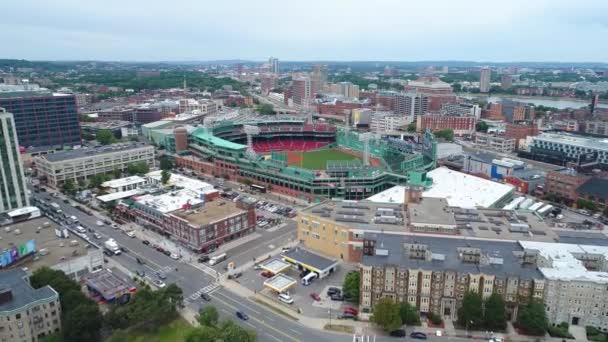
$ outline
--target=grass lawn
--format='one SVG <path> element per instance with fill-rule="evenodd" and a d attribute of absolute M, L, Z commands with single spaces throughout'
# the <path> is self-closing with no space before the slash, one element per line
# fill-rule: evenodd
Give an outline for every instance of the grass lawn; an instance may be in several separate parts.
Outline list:
<path fill-rule="evenodd" d="M 303 159 L 301 165 L 296 165 L 307 169 L 318 170 L 324 170 L 326 166 L 326 162 L 330 160 L 347 160 L 347 161 L 359 159 L 359 158 L 353 155 L 337 150 L 330 149 L 328 150 L 321 150 L 317 151 L 303 152 Z"/>
<path fill-rule="evenodd" d="M 181 342 L 185 341 L 186 337 L 194 328 L 184 320 L 180 318 L 166 325 L 160 327 L 156 333 L 146 334 L 135 332 L 128 332 L 128 337 L 127 341 L 132 342 L 163 342 L 167 341 L 176 342 Z"/>

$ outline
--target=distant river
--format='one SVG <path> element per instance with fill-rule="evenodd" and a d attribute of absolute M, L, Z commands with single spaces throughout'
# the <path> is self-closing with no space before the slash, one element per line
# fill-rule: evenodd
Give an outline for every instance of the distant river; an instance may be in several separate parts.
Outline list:
<path fill-rule="evenodd" d="M 504 100 L 509 100 L 526 103 L 531 103 L 537 106 L 540 105 L 561 109 L 570 108 L 581 108 L 589 105 L 590 101 L 579 100 L 573 99 L 537 97 L 504 96 L 498 96 L 476 95 L 467 94 L 460 96 L 468 99 L 479 98 L 489 102 L 501 102 Z M 603 108 L 608 108 L 608 104 L 604 103 L 601 103 L 597 106 Z"/>

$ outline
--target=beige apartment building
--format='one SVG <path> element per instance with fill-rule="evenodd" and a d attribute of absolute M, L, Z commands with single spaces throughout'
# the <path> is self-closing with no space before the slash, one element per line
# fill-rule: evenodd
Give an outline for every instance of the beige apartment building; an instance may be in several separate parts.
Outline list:
<path fill-rule="evenodd" d="M 423 314 L 433 312 L 451 320 L 455 319 L 465 293 L 469 291 L 479 292 L 484 299 L 494 293 L 498 293 L 503 297 L 507 305 L 508 319 L 515 320 L 520 306 L 528 303 L 531 298 L 543 299 L 545 282 L 542 275 L 526 256 L 522 247 L 517 242 L 505 241 L 471 240 L 444 237 L 398 236 L 374 233 L 364 235 L 364 254 L 360 265 L 361 277 L 360 306 L 362 310 L 373 311 L 373 307 L 380 298 L 389 297 L 397 301 L 407 301 Z"/>
<path fill-rule="evenodd" d="M 21 269 L 13 269 L 0 272 L 0 342 L 36 342 L 45 336 L 59 331 L 61 327 L 61 308 L 58 293 L 48 285 L 38 289 L 33 289 L 29 283 L 29 278 L 26 272 Z"/>
<path fill-rule="evenodd" d="M 299 241 L 307 248 L 325 255 L 351 262 L 360 262 L 363 250 L 363 235 L 368 232 L 383 232 L 401 234 L 406 231 L 405 222 L 405 214 L 403 210 L 403 205 L 387 203 L 332 201 L 327 201 L 298 212 L 297 233 Z"/>
<path fill-rule="evenodd" d="M 488 149 L 505 153 L 511 152 L 515 150 L 516 143 L 516 139 L 503 136 L 488 134 L 480 133 L 476 133 L 475 138 L 475 144 L 479 147 L 487 148 Z"/>
<path fill-rule="evenodd" d="M 44 155 L 37 156 L 34 160 L 36 169 L 39 177 L 45 178 L 47 184 L 53 187 L 60 187 L 68 179 L 72 179 L 76 183 L 81 180 L 86 181 L 92 176 L 99 174 L 108 173 L 115 170 L 126 171 L 129 164 L 143 162 L 152 167 L 154 163 L 154 146 L 140 143 L 124 143 L 92 148 L 84 148 Z"/>

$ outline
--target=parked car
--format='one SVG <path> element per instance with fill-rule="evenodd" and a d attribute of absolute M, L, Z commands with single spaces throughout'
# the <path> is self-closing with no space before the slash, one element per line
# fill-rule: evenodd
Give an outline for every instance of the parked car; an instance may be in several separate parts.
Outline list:
<path fill-rule="evenodd" d="M 330 287 L 329 289 L 328 287 L 327 294 L 329 296 L 331 296 L 335 294 L 341 294 L 341 289 L 340 289 L 336 287 Z"/>
<path fill-rule="evenodd" d="M 419 332 L 413 332 L 410 334 L 410 338 L 415 339 L 420 339 L 425 340 L 427 339 L 427 335 L 425 333 Z"/>
<path fill-rule="evenodd" d="M 142 240 L 142 243 L 145 245 L 150 245 L 150 241 L 146 240 Z"/>
<path fill-rule="evenodd" d="M 344 297 L 341 294 L 337 293 L 335 294 L 334 294 L 330 296 L 331 300 L 338 301 L 344 301 Z"/>
<path fill-rule="evenodd" d="M 281 253 L 286 253 L 290 251 L 291 249 L 288 247 L 283 247 Z"/>
<path fill-rule="evenodd" d="M 98 233 L 96 231 L 93 235 L 96 239 L 100 239 L 101 237 L 102 236 Z"/>
<path fill-rule="evenodd" d="M 163 250 L 163 254 L 167 255 L 165 256 L 170 256 L 171 254 L 172 253 L 168 250 Z"/>
<path fill-rule="evenodd" d="M 357 316 L 359 312 L 358 311 L 357 309 L 350 307 L 345 307 L 343 311 L 344 314 L 351 314 Z"/>
<path fill-rule="evenodd" d="M 175 260 L 179 260 L 180 258 L 180 256 L 179 255 L 175 253 L 171 253 L 170 256 L 171 259 Z"/>
<path fill-rule="evenodd" d="M 203 263 L 209 261 L 209 259 L 210 259 L 208 255 L 204 255 L 200 256 L 197 260 L 199 263 Z"/>
<path fill-rule="evenodd" d="M 159 279 L 155 279 L 153 282 L 156 286 L 160 288 L 164 288 L 166 285 L 163 281 Z"/>
<path fill-rule="evenodd" d="M 314 301 L 320 301 L 321 299 L 321 298 L 318 294 L 314 293 L 311 293 L 310 296 Z"/>
<path fill-rule="evenodd" d="M 138 264 L 144 264 L 145 262 L 138 257 L 136 257 L 136 260 Z"/>
<path fill-rule="evenodd" d="M 261 276 L 266 277 L 264 278 L 269 278 L 273 276 L 273 273 L 268 271 L 263 271 L 262 273 L 261 271 Z"/>
<path fill-rule="evenodd" d="M 211 297 L 206 293 L 202 293 L 200 296 L 200 298 L 204 300 L 209 302 L 210 300 L 211 302 Z"/>
<path fill-rule="evenodd" d="M 406 333 L 404 329 L 398 329 L 390 332 L 390 336 L 395 337 L 405 337 L 406 335 Z"/>
<path fill-rule="evenodd" d="M 145 275 L 145 271 L 141 270 L 136 270 L 136 274 L 141 277 L 144 277 Z"/>
<path fill-rule="evenodd" d="M 261 265 L 257 264 L 256 264 L 253 269 L 256 270 L 261 270 L 262 269 Z"/>
<path fill-rule="evenodd" d="M 249 319 L 248 315 L 241 311 L 236 311 L 236 315 L 239 319 L 243 320 L 247 320 Z"/>
<path fill-rule="evenodd" d="M 303 270 L 305 271 L 300 272 L 299 277 L 301 278 L 303 278 L 309 273 L 311 272 L 307 270 Z"/>
<path fill-rule="evenodd" d="M 156 272 L 156 274 L 159 279 L 163 279 L 163 280 L 167 278 L 165 274 L 160 272 Z"/>
<path fill-rule="evenodd" d="M 228 275 L 228 279 L 234 279 L 232 280 L 240 278 L 242 275 L 242 273 L 241 272 L 238 272 Z"/>
<path fill-rule="evenodd" d="M 104 224 L 101 220 L 97 220 L 96 223 L 97 226 L 103 226 Z"/>
<path fill-rule="evenodd" d="M 294 302 L 293 298 L 289 295 L 284 293 L 280 293 L 282 294 L 278 295 L 278 299 L 283 302 L 287 304 L 292 304 Z"/>
<path fill-rule="evenodd" d="M 345 313 L 339 317 L 342 319 L 356 319 L 357 316 L 349 313 Z"/>
<path fill-rule="evenodd" d="M 126 235 L 131 238 L 135 238 L 135 234 L 134 231 L 130 230 L 132 231 L 128 231 L 127 230 Z"/>

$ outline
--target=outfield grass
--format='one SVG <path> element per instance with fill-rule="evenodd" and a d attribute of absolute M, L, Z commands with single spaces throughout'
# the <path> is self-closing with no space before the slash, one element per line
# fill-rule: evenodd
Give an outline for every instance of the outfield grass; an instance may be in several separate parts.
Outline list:
<path fill-rule="evenodd" d="M 128 331 L 126 341 L 131 342 L 163 342 L 167 341 L 176 342 L 182 342 L 186 340 L 186 336 L 195 328 L 180 318 L 166 325 L 160 327 L 156 333 L 147 334 Z"/>
<path fill-rule="evenodd" d="M 302 152 L 303 158 L 301 165 L 295 165 L 303 168 L 315 170 L 324 170 L 326 166 L 326 162 L 330 160 L 345 160 L 347 161 L 361 159 L 355 156 L 338 150 L 329 149 L 327 150 L 320 150 L 316 151 Z"/>

